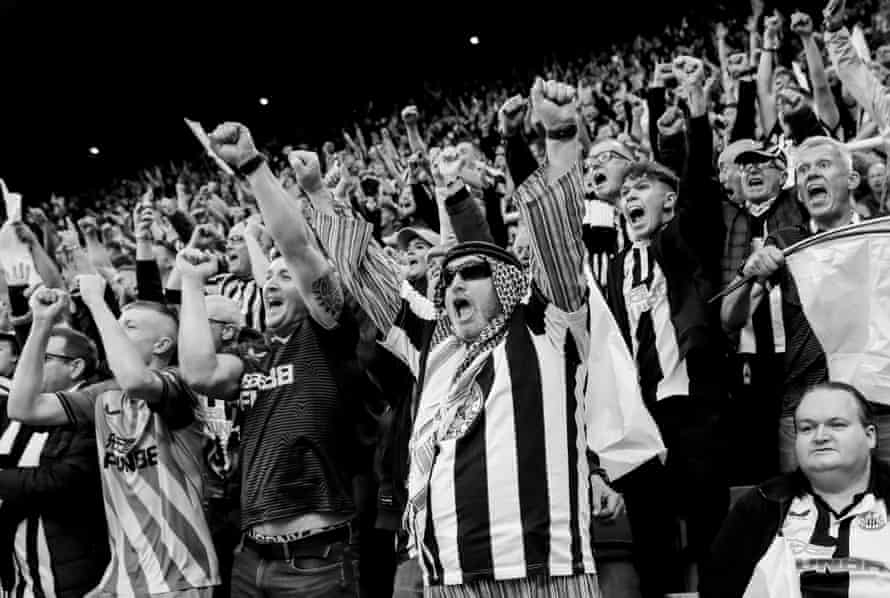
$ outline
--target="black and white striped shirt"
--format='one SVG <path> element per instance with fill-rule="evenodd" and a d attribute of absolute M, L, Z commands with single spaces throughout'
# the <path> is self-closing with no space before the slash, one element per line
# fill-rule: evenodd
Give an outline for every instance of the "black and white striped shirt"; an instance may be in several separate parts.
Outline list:
<path fill-rule="evenodd" d="M 254 279 L 244 279 L 229 272 L 212 277 L 207 284 L 208 293 L 218 294 L 231 299 L 240 305 L 241 311 L 245 317 L 246 326 L 261 332 L 265 331 L 265 311 L 263 299 L 262 288 Z"/>
<path fill-rule="evenodd" d="M 588 405 L 586 364 L 589 342 L 581 233 L 583 187 L 579 165 L 549 185 L 539 169 L 515 191 L 532 239 L 534 281 L 540 290 L 513 312 L 506 336 L 486 358 L 475 380 L 484 398 L 478 414 L 460 434 L 438 436 L 430 478 L 423 534 L 417 534 L 418 522 L 412 522 L 412 538 L 422 537 L 422 546 L 417 546 L 427 584 L 465 584 L 477 579 L 520 579 L 535 575 L 564 576 L 595 572 L 591 533 L 591 512 L 586 427 Z M 339 270 L 346 286 L 385 335 L 387 347 L 403 359 L 424 382 L 411 441 L 412 457 L 408 496 L 417 496 L 415 477 L 419 447 L 427 445 L 430 432 L 436 428 L 438 409 L 451 389 L 453 376 L 467 349 L 448 340 L 434 347 L 424 362 L 422 346 L 436 320 L 436 313 L 427 299 L 398 280 L 397 268 L 371 239 L 372 225 L 356 219 L 318 214 L 315 228 Z"/>

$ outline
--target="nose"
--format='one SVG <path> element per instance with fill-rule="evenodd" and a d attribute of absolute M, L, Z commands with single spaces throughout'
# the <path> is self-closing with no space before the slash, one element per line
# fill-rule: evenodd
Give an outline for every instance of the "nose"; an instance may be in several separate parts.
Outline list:
<path fill-rule="evenodd" d="M 824 442 L 830 439 L 828 428 L 825 424 L 819 424 L 816 429 L 814 440 L 817 442 Z"/>

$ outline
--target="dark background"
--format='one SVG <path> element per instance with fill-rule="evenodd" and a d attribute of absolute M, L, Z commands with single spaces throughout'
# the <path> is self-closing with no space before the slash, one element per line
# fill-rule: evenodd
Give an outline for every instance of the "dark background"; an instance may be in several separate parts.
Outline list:
<path fill-rule="evenodd" d="M 726 0 L 724 8 L 713 2 L 687 0 L 590 2 L 571 7 L 556 3 L 498 5 L 479 2 L 392 4 L 221 2 L 49 2 L 0 0 L 0 50 L 2 54 L 0 174 L 12 189 L 24 192 L 28 204 L 52 191 L 71 192 L 162 161 L 196 155 L 199 147 L 180 120 L 187 115 L 210 128 L 225 119 L 245 121 L 261 141 L 273 133 L 289 142 L 318 145 L 337 128 L 364 114 L 372 98 L 378 105 L 424 103 L 421 81 L 435 78 L 447 85 L 463 85 L 477 78 L 508 77 L 511 68 L 541 64 L 553 56 L 577 56 L 635 34 L 657 31 L 686 13 L 705 20 L 722 10 L 746 15 L 751 9 L 747 1 Z M 470 35 L 480 36 L 480 46 L 468 45 Z M 100 147 L 100 156 L 90 156 L 89 146 Z M 261 95 L 270 98 L 268 107 L 258 105 Z M 799 2 L 816 8 L 819 2 Z"/>

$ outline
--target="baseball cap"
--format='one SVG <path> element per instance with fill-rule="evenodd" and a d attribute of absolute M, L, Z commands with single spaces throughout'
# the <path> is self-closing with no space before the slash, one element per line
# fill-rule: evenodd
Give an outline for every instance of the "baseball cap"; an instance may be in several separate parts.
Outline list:
<path fill-rule="evenodd" d="M 770 146 L 762 145 L 762 146 L 744 151 L 738 154 L 735 159 L 735 163 L 740 165 L 753 163 L 757 163 L 769 161 L 776 161 L 780 163 L 783 168 L 787 167 L 788 162 L 787 157 L 782 149 L 777 146 Z"/>
<path fill-rule="evenodd" d="M 413 239 L 419 238 L 428 244 L 432 247 L 438 246 L 441 242 L 440 235 L 428 228 L 424 227 L 407 227 L 398 231 L 396 241 L 398 248 L 404 251 Z"/>
<path fill-rule="evenodd" d="M 205 297 L 205 302 L 208 319 L 240 327 L 244 327 L 246 323 L 245 318 L 237 302 L 227 297 L 220 295 L 209 295 Z"/>
<path fill-rule="evenodd" d="M 763 145 L 751 139 L 741 139 L 728 144 L 718 157 L 718 164 L 735 163 L 738 156 L 742 153 L 758 149 Z"/>

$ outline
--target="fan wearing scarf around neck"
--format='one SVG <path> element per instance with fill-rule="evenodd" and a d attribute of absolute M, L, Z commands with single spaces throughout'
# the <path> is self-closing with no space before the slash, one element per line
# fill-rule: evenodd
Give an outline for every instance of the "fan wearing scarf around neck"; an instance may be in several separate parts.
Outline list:
<path fill-rule="evenodd" d="M 532 258 L 530 277 L 513 254 L 492 243 L 464 239 L 445 254 L 431 301 L 398 276 L 398 267 L 372 238 L 373 227 L 359 218 L 320 205 L 313 225 L 348 289 L 379 329 L 383 345 L 409 365 L 417 380 L 413 424 L 409 446 L 408 503 L 403 521 L 430 597 L 506 595 L 600 596 L 590 531 L 592 517 L 615 517 L 623 508 L 622 498 L 609 487 L 596 455 L 589 450 L 585 422 L 588 415 L 587 357 L 590 346 L 587 289 L 583 273 L 584 248 L 581 231 L 584 191 L 574 87 L 538 80 L 531 92 L 532 110 L 547 132 L 547 162 L 518 187 L 514 196 L 529 230 Z"/>

